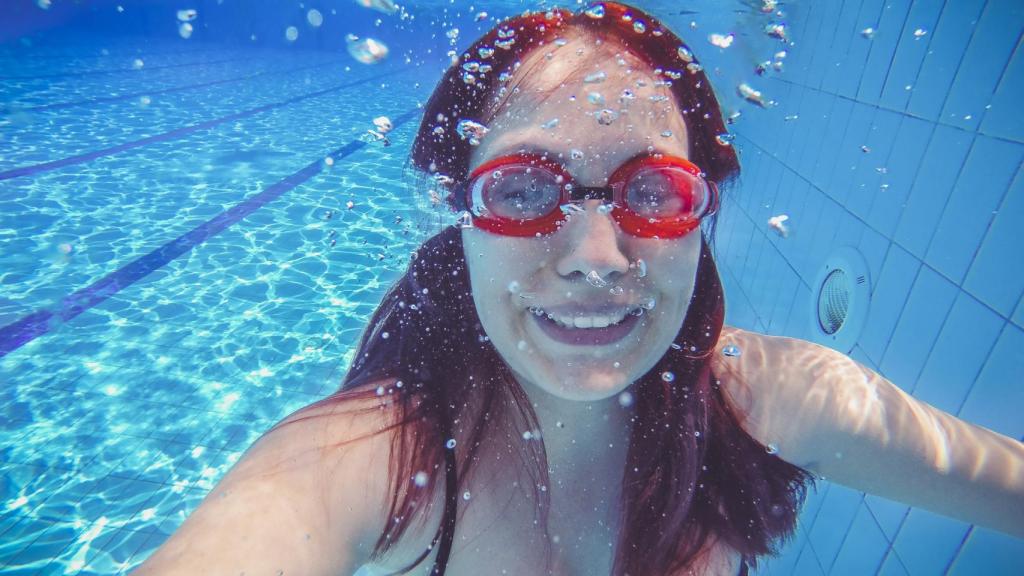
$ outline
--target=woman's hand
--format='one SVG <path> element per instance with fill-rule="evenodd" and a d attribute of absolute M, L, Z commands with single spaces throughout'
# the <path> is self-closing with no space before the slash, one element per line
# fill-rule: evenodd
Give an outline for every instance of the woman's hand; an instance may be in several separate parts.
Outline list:
<path fill-rule="evenodd" d="M 713 360 L 713 370 L 721 382 L 724 395 L 748 434 L 789 462 L 844 485 L 1002 531 L 1024 538 L 1024 443 L 961 420 L 912 397 L 876 373 L 836 351 L 802 340 L 767 336 L 726 327 Z M 721 349 L 732 344 L 741 350 L 740 356 L 725 356 Z"/>

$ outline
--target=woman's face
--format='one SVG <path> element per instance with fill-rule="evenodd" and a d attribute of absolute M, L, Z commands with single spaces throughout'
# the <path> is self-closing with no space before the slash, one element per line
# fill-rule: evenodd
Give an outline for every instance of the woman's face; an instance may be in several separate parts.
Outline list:
<path fill-rule="evenodd" d="M 469 227 L 462 232 L 475 304 L 486 333 L 523 385 L 536 387 L 559 398 L 574 400 L 600 400 L 620 393 L 657 363 L 680 329 L 692 294 L 701 243 L 699 229 L 677 239 L 638 238 L 621 231 L 611 216 L 599 210 L 600 200 L 589 200 L 558 231 L 543 237 L 509 237 Z M 472 152 L 470 170 L 491 159 L 522 152 L 543 153 L 562 163 L 580 186 L 604 186 L 617 167 L 640 154 L 657 153 L 688 158 L 687 128 L 670 92 L 644 64 L 612 45 L 595 46 L 594 41 L 577 39 L 553 50 L 550 60 L 543 54 L 531 54 L 519 70 L 534 70 L 489 124 L 489 132 Z M 619 115 L 611 123 L 599 122 L 596 113 L 607 107 Z M 604 72 L 607 78 L 600 82 L 583 82 L 583 76 L 590 73 Z"/>

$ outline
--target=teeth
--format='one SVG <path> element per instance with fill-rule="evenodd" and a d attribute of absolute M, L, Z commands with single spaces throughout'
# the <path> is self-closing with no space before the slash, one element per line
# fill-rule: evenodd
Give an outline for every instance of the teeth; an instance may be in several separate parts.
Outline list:
<path fill-rule="evenodd" d="M 632 310 L 623 309 L 613 314 L 578 316 L 556 316 L 538 307 L 530 307 L 529 311 L 538 316 L 544 316 L 563 327 L 568 328 L 580 329 L 593 328 L 603 328 L 620 323 Z"/>

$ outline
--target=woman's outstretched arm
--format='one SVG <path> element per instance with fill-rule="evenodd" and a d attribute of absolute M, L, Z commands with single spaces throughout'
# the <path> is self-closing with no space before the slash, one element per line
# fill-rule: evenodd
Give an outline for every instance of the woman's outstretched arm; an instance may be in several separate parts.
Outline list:
<path fill-rule="evenodd" d="M 177 530 L 133 575 L 222 574 L 351 574 L 368 558 L 382 522 L 380 510 L 386 480 L 388 447 L 385 433 L 338 448 L 338 443 L 363 436 L 380 428 L 371 418 L 334 414 L 330 407 L 313 407 L 293 415 L 259 439 Z"/>
<path fill-rule="evenodd" d="M 718 346 L 734 344 L 741 349 L 740 357 L 716 354 L 713 366 L 731 406 L 738 412 L 745 430 L 764 445 L 774 444 L 781 458 L 835 482 L 1024 538 L 1024 443 L 962 420 L 914 398 L 878 374 L 834 350 L 801 340 L 769 336 L 727 328 Z"/>

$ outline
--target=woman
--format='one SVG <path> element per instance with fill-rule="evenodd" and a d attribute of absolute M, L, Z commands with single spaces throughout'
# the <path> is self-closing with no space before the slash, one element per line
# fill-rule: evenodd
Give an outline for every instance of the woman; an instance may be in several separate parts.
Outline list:
<path fill-rule="evenodd" d="M 262 437 L 139 573 L 203 572 L 207 573 L 348 574 L 366 562 L 383 571 L 425 574 L 738 574 L 792 533 L 807 484 L 815 475 L 1024 536 L 1024 452 L 1020 443 L 966 423 L 912 399 L 884 379 L 836 352 L 797 340 L 770 337 L 725 327 L 721 286 L 700 223 L 709 234 L 719 189 L 739 173 L 735 152 L 716 137 L 725 132 L 718 104 L 697 62 L 679 39 L 641 11 L 607 2 L 577 14 L 556 10 L 507 20 L 475 43 L 441 81 L 425 111 L 412 156 L 414 165 L 448 188 L 448 202 L 463 214 L 460 225 L 428 240 L 373 316 L 340 392 L 293 415 Z"/>

